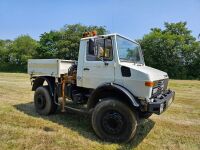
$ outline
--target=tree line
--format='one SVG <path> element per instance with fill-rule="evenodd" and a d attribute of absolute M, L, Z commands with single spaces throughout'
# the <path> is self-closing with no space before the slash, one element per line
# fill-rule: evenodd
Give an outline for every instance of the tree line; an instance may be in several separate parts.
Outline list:
<path fill-rule="evenodd" d="M 187 27 L 187 22 L 180 22 L 176 23 L 164 23 L 164 29 L 156 28 L 152 28 L 150 32 L 141 39 L 137 40 L 140 43 L 143 50 L 146 65 L 168 72 L 170 78 L 179 79 L 200 79 L 200 43 L 191 35 L 191 31 Z M 85 31 L 89 31 L 96 30 L 99 35 L 108 33 L 106 27 L 102 26 L 87 26 L 79 24 L 75 24 L 73 25 L 66 25 L 62 28 L 58 30 L 43 33 L 40 37 L 39 41 L 34 40 L 28 35 L 22 35 L 18 37 L 14 40 L 0 40 L 0 71 L 15 72 L 26 72 L 27 68 L 27 60 L 31 58 L 48 58 L 71 59 L 78 59 L 79 43 L 82 35 Z"/>

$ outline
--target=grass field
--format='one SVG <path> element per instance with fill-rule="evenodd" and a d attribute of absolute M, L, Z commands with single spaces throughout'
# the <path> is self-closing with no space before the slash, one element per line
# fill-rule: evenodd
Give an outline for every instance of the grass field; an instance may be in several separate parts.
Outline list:
<path fill-rule="evenodd" d="M 89 117 L 72 114 L 68 112 L 64 113 L 57 112 L 57 114 L 46 117 L 41 117 L 35 112 L 33 104 L 33 92 L 31 91 L 31 87 L 28 75 L 19 73 L 0 73 L 0 150 L 13 149 L 53 149 L 57 150 L 62 149 L 75 149 L 77 150 L 82 149 L 86 150 L 95 149 L 107 149 L 112 150 L 117 149 L 121 150 L 128 149 L 171 149 L 178 150 L 176 149 L 195 150 L 200 149 L 200 81 L 170 80 L 170 88 L 176 90 L 176 97 L 175 101 L 168 110 L 161 115 L 160 116 L 154 115 L 148 119 L 141 121 L 138 127 L 138 131 L 134 139 L 129 144 L 115 144 L 101 141 L 96 136 L 91 127 Z"/>

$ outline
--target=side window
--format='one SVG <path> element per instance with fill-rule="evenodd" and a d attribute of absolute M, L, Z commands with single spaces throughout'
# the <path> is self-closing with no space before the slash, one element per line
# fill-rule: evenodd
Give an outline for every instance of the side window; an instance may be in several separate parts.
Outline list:
<path fill-rule="evenodd" d="M 104 60 L 111 61 L 113 60 L 113 53 L 112 40 L 110 39 L 106 39 L 105 42 L 105 49 L 104 56 Z"/>
<path fill-rule="evenodd" d="M 113 55 L 112 40 L 109 38 L 106 39 L 102 38 L 100 38 L 98 39 L 93 40 L 91 38 L 87 43 L 87 55 L 86 57 L 87 61 L 101 61 L 102 59 L 108 61 L 112 61 L 113 59 Z"/>

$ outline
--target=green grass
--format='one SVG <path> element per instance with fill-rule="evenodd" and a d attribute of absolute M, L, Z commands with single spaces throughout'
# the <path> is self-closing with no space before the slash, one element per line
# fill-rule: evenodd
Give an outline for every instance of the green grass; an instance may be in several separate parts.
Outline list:
<path fill-rule="evenodd" d="M 196 150 L 200 149 L 200 81 L 170 80 L 170 88 L 176 90 L 176 97 L 175 101 L 168 110 L 161 115 L 160 116 L 154 115 L 148 119 L 141 121 L 138 127 L 138 131 L 134 139 L 127 144 L 118 144 L 105 142 L 98 139 L 92 129 L 90 122 L 90 118 L 87 116 L 72 114 L 68 112 L 64 113 L 58 112 L 54 115 L 46 117 L 39 116 L 34 110 L 33 99 L 33 92 L 31 91 L 31 87 L 28 74 L 19 73 L 0 73 L 0 149 L 4 150 L 7 149 L 53 149 L 57 150 L 62 149 L 98 149 L 105 149 L 112 150 L 116 149 L 120 150 L 129 149 L 186 149 L 184 150 L 192 149 Z"/>

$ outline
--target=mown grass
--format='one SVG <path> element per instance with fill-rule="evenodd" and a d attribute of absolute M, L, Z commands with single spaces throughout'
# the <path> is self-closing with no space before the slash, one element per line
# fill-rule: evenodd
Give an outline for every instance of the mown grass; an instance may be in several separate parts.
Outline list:
<path fill-rule="evenodd" d="M 176 100 L 166 112 L 159 116 L 154 115 L 148 119 L 141 121 L 138 127 L 138 131 L 134 139 L 130 142 L 126 144 L 122 144 L 110 143 L 99 140 L 91 128 L 89 116 L 78 115 L 69 113 L 70 112 L 62 113 L 58 112 L 54 115 L 46 117 L 39 116 L 35 111 L 32 101 L 33 95 L 28 75 L 20 73 L 0 73 L 0 149 L 4 150 L 7 149 L 53 149 L 57 150 L 62 149 L 98 149 L 107 149 L 112 150 L 117 149 L 121 150 L 128 149 L 186 149 L 184 150 L 193 149 L 200 149 L 200 81 L 170 80 L 170 88 L 176 90 Z"/>

